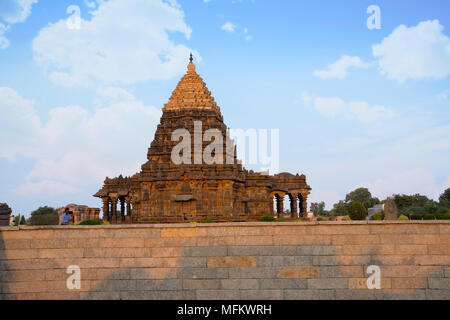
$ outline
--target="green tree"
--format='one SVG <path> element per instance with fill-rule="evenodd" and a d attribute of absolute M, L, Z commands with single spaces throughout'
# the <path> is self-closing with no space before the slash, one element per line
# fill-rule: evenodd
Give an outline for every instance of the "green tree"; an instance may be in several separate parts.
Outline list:
<path fill-rule="evenodd" d="M 14 217 L 14 226 L 19 226 L 20 220 L 20 214 Z"/>
<path fill-rule="evenodd" d="M 26 221 L 25 216 L 24 216 L 20 214 L 14 218 L 14 226 L 25 225 L 26 225 Z"/>
<path fill-rule="evenodd" d="M 325 202 L 321 201 L 323 202 L 317 203 L 311 203 L 311 209 L 310 209 L 314 214 L 316 216 L 321 216 L 326 215 L 325 206 L 326 206 Z"/>
<path fill-rule="evenodd" d="M 332 212 L 333 212 L 335 216 L 344 216 L 348 215 L 348 204 L 341 200 L 341 201 L 337 202 L 339 203 L 333 205 L 333 208 Z"/>
<path fill-rule="evenodd" d="M 418 194 L 412 195 L 399 194 L 395 194 L 394 196 L 394 200 L 399 210 L 400 211 L 401 211 L 406 208 L 415 207 L 424 207 L 433 200 L 431 200 L 426 196 Z"/>
<path fill-rule="evenodd" d="M 58 210 L 51 207 L 45 206 L 46 207 L 41 207 L 31 213 L 30 221 L 30 225 L 34 226 L 51 225 L 58 225 L 59 221 Z"/>
<path fill-rule="evenodd" d="M 352 220 L 365 220 L 367 216 L 367 210 L 365 206 L 360 202 L 352 202 L 349 206 L 348 212 L 351 219 Z"/>
<path fill-rule="evenodd" d="M 373 198 L 371 193 L 370 192 L 367 188 L 359 188 L 355 190 L 346 195 L 345 201 L 348 205 L 349 204 L 353 202 L 359 202 L 363 204 L 366 209 L 370 208 L 377 204 L 380 204 L 380 201 L 377 197 Z"/>
<path fill-rule="evenodd" d="M 445 192 L 441 196 L 439 203 L 431 199 L 426 196 L 418 194 L 412 195 L 400 195 L 398 194 L 394 195 L 394 201 L 396 202 L 399 212 L 407 214 L 409 213 L 432 214 L 443 213 L 448 212 L 448 208 L 450 208 L 446 206 L 446 197 Z"/>
<path fill-rule="evenodd" d="M 449 188 L 445 190 L 443 194 L 440 195 L 439 202 L 441 205 L 447 208 L 450 208 L 450 188 Z"/>

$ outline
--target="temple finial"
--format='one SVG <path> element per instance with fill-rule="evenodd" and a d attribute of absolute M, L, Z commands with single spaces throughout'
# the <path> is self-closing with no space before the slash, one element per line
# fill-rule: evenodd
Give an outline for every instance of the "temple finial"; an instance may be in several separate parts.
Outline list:
<path fill-rule="evenodd" d="M 195 64 L 193 62 L 193 56 L 191 52 L 190 57 L 190 63 L 188 65 L 188 73 L 192 73 L 195 72 Z"/>

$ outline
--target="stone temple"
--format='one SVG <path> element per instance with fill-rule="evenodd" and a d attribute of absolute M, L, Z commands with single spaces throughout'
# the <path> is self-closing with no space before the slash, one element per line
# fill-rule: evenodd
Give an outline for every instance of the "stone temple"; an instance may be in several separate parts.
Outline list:
<path fill-rule="evenodd" d="M 307 198 L 311 190 L 304 175 L 284 173 L 271 176 L 267 174 L 245 170 L 236 156 L 234 143 L 229 137 L 229 132 L 218 106 L 203 80 L 197 73 L 191 57 L 187 72 L 181 79 L 168 102 L 162 110 L 163 114 L 148 152 L 147 161 L 141 168 L 141 172 L 129 177 L 106 178 L 103 188 L 93 195 L 103 200 L 103 218 L 113 223 L 172 223 L 195 222 L 234 222 L 257 221 L 264 215 L 283 217 L 285 211 L 283 200 L 288 197 L 290 205 L 290 217 L 297 218 L 306 216 Z M 194 160 L 188 163 L 176 164 L 172 159 L 172 150 L 180 141 L 172 141 L 172 133 L 178 129 L 184 129 L 190 132 L 192 144 L 191 159 L 198 159 L 198 153 L 194 150 L 205 150 L 210 143 L 202 141 L 196 145 L 195 126 L 201 121 L 201 134 L 210 129 L 218 129 L 223 139 L 222 159 L 211 164 Z M 227 144 L 232 141 L 232 148 Z"/>

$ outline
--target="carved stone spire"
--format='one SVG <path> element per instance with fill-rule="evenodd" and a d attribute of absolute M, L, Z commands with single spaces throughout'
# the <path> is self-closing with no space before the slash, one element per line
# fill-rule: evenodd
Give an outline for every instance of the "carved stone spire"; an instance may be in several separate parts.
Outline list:
<path fill-rule="evenodd" d="M 220 112 L 220 110 L 203 80 L 196 72 L 196 68 L 193 62 L 193 56 L 191 54 L 187 73 L 182 78 L 173 92 L 168 103 L 164 106 L 163 111 L 189 109 L 212 110 Z"/>

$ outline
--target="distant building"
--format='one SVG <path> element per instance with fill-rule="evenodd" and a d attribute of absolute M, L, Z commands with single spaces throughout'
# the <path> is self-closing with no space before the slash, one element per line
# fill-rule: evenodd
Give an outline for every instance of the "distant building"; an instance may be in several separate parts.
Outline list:
<path fill-rule="evenodd" d="M 58 211 L 59 220 L 59 224 L 61 224 L 61 217 L 65 210 L 65 208 L 68 208 L 72 218 L 71 224 L 76 224 L 82 221 L 88 220 L 99 219 L 100 213 L 100 209 L 98 208 L 89 208 L 88 206 L 72 204 L 69 204 L 63 208 Z"/>
<path fill-rule="evenodd" d="M 380 212 L 384 210 L 384 204 L 378 204 L 373 207 L 368 209 L 368 220 L 370 220 L 373 216 L 375 214 Z"/>

